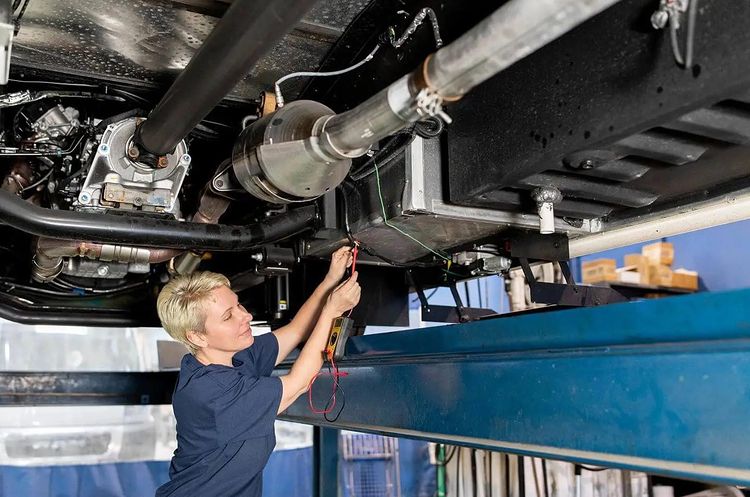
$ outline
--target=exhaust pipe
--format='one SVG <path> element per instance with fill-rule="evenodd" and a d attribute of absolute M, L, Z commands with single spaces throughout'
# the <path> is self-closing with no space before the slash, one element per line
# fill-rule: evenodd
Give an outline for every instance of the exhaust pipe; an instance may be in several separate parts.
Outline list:
<path fill-rule="evenodd" d="M 63 271 L 63 258 L 72 257 L 81 257 L 108 262 L 112 261 L 124 263 L 156 263 L 165 262 L 179 255 L 182 251 L 175 249 L 162 249 L 142 248 L 96 243 L 84 241 L 58 240 L 47 238 L 38 238 L 35 255 L 33 259 L 32 278 L 39 282 L 47 282 L 55 279 Z"/>
<path fill-rule="evenodd" d="M 459 38 L 426 58 L 418 68 L 350 111 L 327 118 L 321 126 L 320 146 L 325 156 L 343 159 L 351 157 L 353 153 L 363 154 L 372 144 L 389 135 L 428 115 L 442 117 L 442 103 L 457 101 L 476 86 L 572 29 L 584 21 L 614 4 L 618 0 L 511 0 Z"/>
<path fill-rule="evenodd" d="M 22 231 L 41 237 L 69 240 L 73 232 L 78 238 L 100 243 L 132 246 L 221 251 L 243 251 L 281 240 L 297 234 L 313 226 L 318 219 L 317 206 L 311 205 L 294 209 L 282 215 L 265 219 L 257 224 L 246 226 L 234 226 L 196 223 L 129 215 L 96 214 L 92 213 L 46 209 L 29 203 L 8 192 L 0 190 L 0 221 Z"/>
<path fill-rule="evenodd" d="M 613 4 L 618 0 L 511 0 L 461 37 L 430 56 L 413 72 L 404 76 L 354 109 L 338 114 L 316 102 L 296 101 L 244 129 L 235 145 L 233 159 L 235 176 L 247 191 L 260 198 L 275 203 L 288 203 L 315 199 L 338 185 L 348 173 L 351 159 L 362 155 L 378 141 L 427 116 L 438 116 L 450 122 L 442 109 L 443 103 L 457 100 L 479 84 Z"/>

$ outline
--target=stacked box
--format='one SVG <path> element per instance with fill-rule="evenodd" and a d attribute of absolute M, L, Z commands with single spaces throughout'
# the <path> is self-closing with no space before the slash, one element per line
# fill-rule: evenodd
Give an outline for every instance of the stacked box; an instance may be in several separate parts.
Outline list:
<path fill-rule="evenodd" d="M 672 286 L 678 288 L 682 288 L 690 290 L 698 290 L 698 273 L 694 271 L 690 271 L 685 269 L 678 269 L 673 272 L 672 282 Z"/>
<path fill-rule="evenodd" d="M 660 242 L 652 244 L 646 245 L 642 247 L 642 255 L 646 257 L 651 265 L 660 265 L 671 266 L 674 260 L 674 247 L 672 243 L 666 242 Z"/>
<path fill-rule="evenodd" d="M 582 277 L 583 283 L 597 283 L 617 280 L 616 265 L 616 261 L 613 259 L 599 259 L 597 260 L 584 262 L 582 265 Z"/>
<path fill-rule="evenodd" d="M 673 271 L 669 266 L 661 264 L 659 265 L 649 265 L 649 284 L 655 286 L 671 287 L 673 284 Z"/>
<path fill-rule="evenodd" d="M 655 286 L 663 286 L 667 287 L 672 286 L 673 276 L 673 272 L 671 266 L 674 260 L 674 247 L 672 243 L 666 242 L 658 242 L 642 247 L 642 256 L 646 259 L 648 266 L 648 276 L 645 283 Z"/>
<path fill-rule="evenodd" d="M 648 258 L 647 258 L 641 254 L 627 254 L 624 258 L 625 265 L 618 274 L 620 276 L 619 281 L 626 283 L 636 283 L 635 280 L 638 279 L 637 284 L 649 284 L 650 279 L 649 264 Z M 638 277 L 633 276 L 630 274 L 622 274 L 626 272 L 631 273 L 636 273 Z"/>

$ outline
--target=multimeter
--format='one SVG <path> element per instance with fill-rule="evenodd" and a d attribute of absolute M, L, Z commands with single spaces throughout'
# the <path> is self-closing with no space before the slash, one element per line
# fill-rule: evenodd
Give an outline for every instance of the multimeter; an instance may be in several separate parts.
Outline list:
<path fill-rule="evenodd" d="M 341 316 L 334 320 L 325 350 L 325 354 L 328 359 L 332 357 L 336 360 L 339 360 L 344 354 L 346 342 L 352 331 L 354 322 L 352 318 Z"/>

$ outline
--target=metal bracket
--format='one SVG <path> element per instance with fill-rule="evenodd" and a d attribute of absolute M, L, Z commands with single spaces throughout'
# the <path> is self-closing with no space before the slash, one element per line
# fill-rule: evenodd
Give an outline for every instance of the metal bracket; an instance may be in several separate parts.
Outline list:
<path fill-rule="evenodd" d="M 456 287 L 455 282 L 450 282 L 449 286 L 456 305 L 454 306 L 430 305 L 421 285 L 417 283 L 416 279 L 412 271 L 408 270 L 406 274 L 410 284 L 414 287 L 421 305 L 422 315 L 422 320 L 432 322 L 459 323 L 474 321 L 486 316 L 495 314 L 494 310 L 480 308 L 464 307 L 461 299 Z"/>
<path fill-rule="evenodd" d="M 532 301 L 536 303 L 554 304 L 563 306 L 587 307 L 629 301 L 626 297 L 611 288 L 588 286 L 577 286 L 572 277 L 567 261 L 558 261 L 566 283 L 549 283 L 536 281 L 527 258 L 518 258 L 529 287 Z"/>

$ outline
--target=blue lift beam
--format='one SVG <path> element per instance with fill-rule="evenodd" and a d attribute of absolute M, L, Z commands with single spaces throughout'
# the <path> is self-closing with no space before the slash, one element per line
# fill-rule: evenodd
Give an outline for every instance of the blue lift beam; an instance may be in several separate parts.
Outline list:
<path fill-rule="evenodd" d="M 306 398 L 297 402 L 283 415 L 284 419 L 321 426 L 447 442 L 462 445 L 731 484 L 750 485 L 750 290 L 722 293 L 709 293 L 600 307 L 533 314 L 449 326 L 351 338 L 339 367 L 349 375 L 341 380 L 347 403 L 337 421 L 331 424 L 309 411 Z M 315 386 L 315 402 L 324 405 L 330 392 L 320 379 Z"/>

